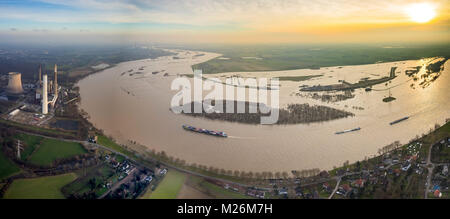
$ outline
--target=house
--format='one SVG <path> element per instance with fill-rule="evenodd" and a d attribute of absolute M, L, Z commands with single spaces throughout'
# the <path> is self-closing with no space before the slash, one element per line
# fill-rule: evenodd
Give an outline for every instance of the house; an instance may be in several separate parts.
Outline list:
<path fill-rule="evenodd" d="M 145 179 L 145 182 L 150 183 L 152 181 L 152 177 L 151 176 L 147 176 Z"/>
<path fill-rule="evenodd" d="M 365 181 L 366 180 L 360 179 L 357 180 L 353 182 L 355 183 L 353 183 L 355 187 L 362 188 L 364 187 Z"/>
<path fill-rule="evenodd" d="M 352 190 L 353 189 L 349 186 L 351 185 L 345 184 L 343 185 L 342 186 L 343 190 L 347 193 L 348 192 Z"/>
<path fill-rule="evenodd" d="M 433 194 L 434 194 L 434 197 L 439 198 L 443 197 L 442 196 L 442 194 L 439 190 L 435 190 Z"/>
<path fill-rule="evenodd" d="M 411 167 L 411 163 L 408 162 L 407 165 L 402 167 L 402 171 L 409 171 L 407 170 Z"/>
<path fill-rule="evenodd" d="M 283 189 L 280 189 L 278 193 L 280 194 L 278 195 L 287 195 L 288 194 L 288 190 L 285 188 L 281 188 Z"/>
<path fill-rule="evenodd" d="M 331 188 L 328 182 L 324 182 L 326 183 L 323 183 L 322 188 L 327 191 L 329 191 Z"/>
<path fill-rule="evenodd" d="M 160 176 L 161 175 L 165 175 L 167 173 L 167 169 L 165 168 L 159 171 Z"/>
<path fill-rule="evenodd" d="M 448 174 L 448 166 L 446 165 L 443 166 L 442 175 L 447 176 Z"/>

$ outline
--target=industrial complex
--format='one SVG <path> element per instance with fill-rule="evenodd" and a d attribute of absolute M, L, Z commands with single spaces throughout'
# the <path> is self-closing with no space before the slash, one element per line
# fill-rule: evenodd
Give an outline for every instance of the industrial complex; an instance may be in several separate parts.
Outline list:
<path fill-rule="evenodd" d="M 5 89 L 0 92 L 0 100 L 7 100 L 12 101 L 16 104 L 12 106 L 1 115 L 2 118 L 8 120 L 25 124 L 42 126 L 48 123 L 54 115 L 59 99 L 61 88 L 58 84 L 58 69 L 57 64 L 55 64 L 53 77 L 49 77 L 46 71 L 43 71 L 42 65 L 40 65 L 36 74 L 38 76 L 36 81 L 32 81 L 22 82 L 22 74 L 18 72 L 9 72 L 6 77 L 2 76 L 3 80 L 8 81 Z"/>

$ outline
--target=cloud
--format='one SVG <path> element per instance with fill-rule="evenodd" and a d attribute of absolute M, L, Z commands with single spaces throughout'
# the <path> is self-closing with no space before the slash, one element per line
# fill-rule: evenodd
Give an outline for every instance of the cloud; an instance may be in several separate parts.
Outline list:
<path fill-rule="evenodd" d="M 42 32 L 45 33 L 50 31 L 47 29 L 32 29 L 33 32 Z"/>
<path fill-rule="evenodd" d="M 0 13 L 13 18 L 35 20 L 44 22 L 69 23 L 92 22 L 104 22 L 116 24 L 127 23 L 147 23 L 178 24 L 202 26 L 223 25 L 244 25 L 249 26 L 276 23 L 284 21 L 294 21 L 306 23 L 312 21 L 333 22 L 341 20 L 347 22 L 380 21 L 387 22 L 394 18 L 403 17 L 401 9 L 407 4 L 415 0 L 335 0 L 331 1 L 323 0 L 204 0 L 130 0 L 126 1 L 112 0 L 39 0 L 43 3 L 60 6 L 43 13 L 29 8 L 11 6 L 15 13 Z M 434 0 L 438 5 L 447 6 L 446 0 Z M 9 9 L 5 7 L 4 12 Z"/>
<path fill-rule="evenodd" d="M 10 31 L 18 31 L 18 29 L 16 28 L 10 28 Z"/>

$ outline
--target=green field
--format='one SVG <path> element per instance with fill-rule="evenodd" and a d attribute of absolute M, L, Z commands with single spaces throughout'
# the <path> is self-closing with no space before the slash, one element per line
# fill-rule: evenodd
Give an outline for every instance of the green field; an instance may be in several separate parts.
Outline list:
<path fill-rule="evenodd" d="M 15 138 L 22 141 L 24 146 L 24 150 L 21 153 L 21 158 L 22 160 L 26 160 L 34 151 L 38 146 L 42 140 L 43 138 L 39 136 L 30 135 L 26 134 L 18 134 Z"/>
<path fill-rule="evenodd" d="M 99 135 L 98 138 L 98 144 L 99 144 L 106 147 L 113 149 L 115 151 L 128 155 L 129 153 L 126 149 L 117 144 L 113 141 L 107 137 L 102 135 Z"/>
<path fill-rule="evenodd" d="M 60 159 L 67 158 L 86 153 L 86 151 L 79 143 L 69 142 L 51 139 L 44 139 L 39 147 L 32 155 L 30 159 L 30 162 L 37 165 L 49 166 L 56 160 Z"/>
<path fill-rule="evenodd" d="M 242 71 L 271 71 L 282 70 L 305 69 L 318 69 L 322 67 L 353 65 L 372 64 L 378 62 L 389 62 L 416 59 L 420 59 L 424 57 L 446 56 L 450 56 L 449 44 L 426 44 L 404 45 L 395 48 L 384 45 L 307 45 L 281 44 L 279 45 L 243 45 L 235 46 L 231 45 L 223 46 L 206 46 L 194 48 L 203 51 L 221 53 L 223 57 L 230 58 L 225 60 L 218 58 L 192 66 L 195 69 L 203 69 L 203 73 L 241 72 Z M 247 59 L 242 57 L 255 57 L 259 59 Z"/>
<path fill-rule="evenodd" d="M 189 181 L 189 185 L 190 185 L 198 190 L 215 198 L 216 199 L 249 199 L 252 197 L 244 195 L 240 193 L 229 190 L 204 180 L 203 178 L 198 177 L 194 176 L 190 176 Z"/>
<path fill-rule="evenodd" d="M 96 197 L 103 195 L 108 189 L 102 185 L 106 184 L 109 180 L 113 183 L 117 181 L 118 176 L 115 174 L 115 170 L 107 164 L 103 164 L 101 165 L 88 168 L 85 170 L 80 170 L 78 174 L 79 178 L 71 183 L 64 186 L 61 190 L 66 197 L 73 195 L 76 197 L 82 197 L 82 195 L 87 193 L 94 192 Z"/>
<path fill-rule="evenodd" d="M 8 177 L 20 171 L 20 168 L 17 166 L 2 153 L 1 149 L 2 145 L 0 143 L 0 180 Z"/>
<path fill-rule="evenodd" d="M 5 199 L 60 199 L 64 198 L 61 189 L 63 186 L 71 182 L 76 179 L 76 174 L 72 173 L 67 174 L 29 179 L 20 179 L 13 181 L 13 182 L 5 193 L 4 196 Z"/>
<path fill-rule="evenodd" d="M 146 194 L 151 191 L 148 191 L 144 196 L 144 198 L 157 199 L 176 199 L 179 192 L 186 179 L 186 175 L 183 173 L 174 170 L 170 170 L 166 175 L 162 181 L 160 182 L 155 191 L 151 192 L 151 194 Z"/>

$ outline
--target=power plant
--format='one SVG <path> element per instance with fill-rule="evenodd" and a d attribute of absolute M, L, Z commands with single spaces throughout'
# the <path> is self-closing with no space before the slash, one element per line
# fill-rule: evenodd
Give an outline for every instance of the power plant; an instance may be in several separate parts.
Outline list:
<path fill-rule="evenodd" d="M 47 94 L 47 74 L 44 74 L 43 78 L 42 95 L 42 114 L 47 114 L 48 112 L 48 102 L 47 97 L 48 99 Z"/>
<path fill-rule="evenodd" d="M 15 95 L 22 94 L 24 91 L 22 87 L 21 74 L 22 73 L 15 72 L 12 72 L 8 73 L 9 78 L 8 85 L 6 89 L 6 92 L 9 94 Z"/>

